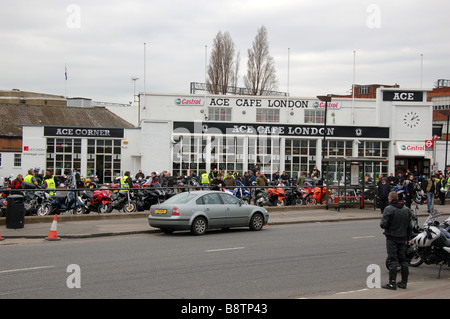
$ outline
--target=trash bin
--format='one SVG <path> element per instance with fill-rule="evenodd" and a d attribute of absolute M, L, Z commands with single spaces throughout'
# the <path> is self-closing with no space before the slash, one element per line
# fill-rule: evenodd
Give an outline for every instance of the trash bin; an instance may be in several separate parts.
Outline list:
<path fill-rule="evenodd" d="M 16 229 L 24 227 L 24 217 L 25 215 L 24 198 L 22 195 L 11 195 L 7 197 L 6 220 L 6 228 L 11 228 Z"/>

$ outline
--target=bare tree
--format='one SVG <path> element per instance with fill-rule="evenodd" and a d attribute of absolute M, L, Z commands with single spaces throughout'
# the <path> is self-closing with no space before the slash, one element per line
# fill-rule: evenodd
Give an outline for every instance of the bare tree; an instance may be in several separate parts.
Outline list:
<path fill-rule="evenodd" d="M 224 33 L 219 32 L 213 41 L 213 48 L 210 56 L 208 70 L 207 69 L 208 77 L 206 87 L 209 93 L 216 94 L 227 94 L 229 85 L 235 85 L 237 81 L 237 72 L 239 68 L 239 56 L 238 54 L 236 62 L 234 57 L 235 53 L 235 45 L 228 31 Z"/>
<path fill-rule="evenodd" d="M 275 91 L 278 87 L 278 82 L 276 76 L 275 63 L 273 57 L 269 55 L 269 48 L 267 31 L 264 25 L 258 29 L 252 48 L 248 50 L 247 74 L 244 78 L 244 83 L 248 91 L 253 95 L 265 95 L 269 91 Z"/>

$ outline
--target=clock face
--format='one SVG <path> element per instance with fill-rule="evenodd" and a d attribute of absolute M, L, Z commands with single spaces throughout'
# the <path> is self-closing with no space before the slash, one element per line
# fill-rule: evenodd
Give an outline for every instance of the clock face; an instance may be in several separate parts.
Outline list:
<path fill-rule="evenodd" d="M 413 128 L 418 126 L 420 122 L 420 118 L 418 114 L 415 112 L 412 111 L 405 114 L 403 120 L 404 125 L 405 125 L 410 128 Z"/>

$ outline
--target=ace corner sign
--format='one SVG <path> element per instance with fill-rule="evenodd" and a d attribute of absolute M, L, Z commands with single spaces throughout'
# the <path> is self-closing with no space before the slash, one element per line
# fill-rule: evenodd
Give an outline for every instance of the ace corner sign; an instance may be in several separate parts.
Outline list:
<path fill-rule="evenodd" d="M 82 127 L 68 127 L 48 126 L 44 126 L 44 136 L 67 137 L 80 137 L 101 138 L 99 137 L 108 138 L 124 138 L 124 129 L 120 128 L 104 128 Z"/>

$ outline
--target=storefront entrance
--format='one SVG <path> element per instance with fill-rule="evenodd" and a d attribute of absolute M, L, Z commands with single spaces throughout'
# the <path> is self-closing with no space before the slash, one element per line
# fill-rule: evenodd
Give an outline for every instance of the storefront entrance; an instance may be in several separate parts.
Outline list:
<path fill-rule="evenodd" d="M 418 175 L 421 176 L 421 175 L 426 176 L 430 176 L 430 160 L 422 157 L 395 157 L 395 176 L 399 173 L 405 174 L 406 170 L 409 169 L 412 173 L 416 168 L 418 171 Z"/>

